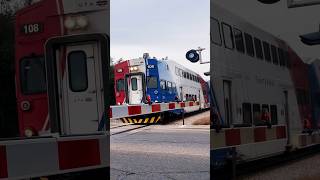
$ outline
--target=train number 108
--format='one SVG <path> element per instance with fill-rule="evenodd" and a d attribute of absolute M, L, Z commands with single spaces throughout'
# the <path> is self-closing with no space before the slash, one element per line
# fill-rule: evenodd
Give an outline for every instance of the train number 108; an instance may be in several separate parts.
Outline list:
<path fill-rule="evenodd" d="M 23 34 L 27 35 L 30 34 L 42 32 L 43 26 L 42 24 L 36 23 L 34 24 L 27 24 L 23 25 L 23 26 L 22 30 Z"/>

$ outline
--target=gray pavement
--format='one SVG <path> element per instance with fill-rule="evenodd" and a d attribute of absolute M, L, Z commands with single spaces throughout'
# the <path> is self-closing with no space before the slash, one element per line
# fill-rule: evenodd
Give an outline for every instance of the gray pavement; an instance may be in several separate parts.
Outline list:
<path fill-rule="evenodd" d="M 111 179 L 143 179 L 154 180 L 161 179 L 210 179 L 210 168 L 209 153 L 210 145 L 209 126 L 195 126 L 189 125 L 185 126 L 177 125 L 154 125 L 111 136 Z"/>
<path fill-rule="evenodd" d="M 243 176 L 238 179 L 257 180 L 277 180 L 275 179 L 284 180 L 319 180 L 320 178 L 320 154 L 316 154 L 318 155 L 311 156 L 304 159 L 302 159 L 295 161 L 290 162 L 280 167 L 277 167 L 258 172 L 255 173 L 247 176 Z"/>

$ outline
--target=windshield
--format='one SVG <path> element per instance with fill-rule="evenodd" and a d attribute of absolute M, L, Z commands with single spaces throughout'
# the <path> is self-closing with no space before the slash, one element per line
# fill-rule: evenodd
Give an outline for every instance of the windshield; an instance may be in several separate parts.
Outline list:
<path fill-rule="evenodd" d="M 119 91 L 123 91 L 124 89 L 124 79 L 119 79 L 118 81 L 117 79 L 116 86 L 116 90 Z"/>
<path fill-rule="evenodd" d="M 46 80 L 45 69 L 44 58 L 42 57 L 34 57 L 30 58 L 25 58 L 21 60 L 20 67 L 21 87 L 22 92 L 23 94 L 27 94 L 44 93 L 46 90 Z"/>
<path fill-rule="evenodd" d="M 147 77 L 147 87 L 150 88 L 157 88 L 157 84 L 158 86 L 157 81 L 157 77 Z"/>

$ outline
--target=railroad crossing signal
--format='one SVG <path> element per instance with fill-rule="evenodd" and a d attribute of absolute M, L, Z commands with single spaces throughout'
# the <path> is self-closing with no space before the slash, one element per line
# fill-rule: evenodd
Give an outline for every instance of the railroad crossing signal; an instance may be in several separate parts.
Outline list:
<path fill-rule="evenodd" d="M 186 54 L 186 59 L 193 63 L 195 63 L 199 61 L 200 61 L 200 64 L 204 64 L 209 62 L 203 62 L 202 59 L 202 51 L 206 49 L 204 48 L 198 47 L 198 49 L 193 49 L 189 50 Z"/>

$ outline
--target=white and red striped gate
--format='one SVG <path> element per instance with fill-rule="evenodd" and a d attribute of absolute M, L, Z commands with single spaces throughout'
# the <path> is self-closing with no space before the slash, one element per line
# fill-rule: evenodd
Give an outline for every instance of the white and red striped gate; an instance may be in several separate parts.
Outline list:
<path fill-rule="evenodd" d="M 18 179 L 36 177 L 47 176 L 87 170 L 90 170 L 109 167 L 109 139 L 108 135 L 93 135 L 91 136 L 58 137 L 60 138 L 50 137 L 32 139 L 14 140 L 0 142 L 0 179 Z"/>

